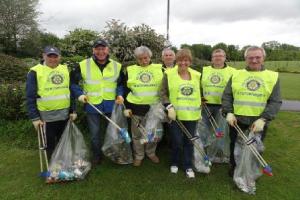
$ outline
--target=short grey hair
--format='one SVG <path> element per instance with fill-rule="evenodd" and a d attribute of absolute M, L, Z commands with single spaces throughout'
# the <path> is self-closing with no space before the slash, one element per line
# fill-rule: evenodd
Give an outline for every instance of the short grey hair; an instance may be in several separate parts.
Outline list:
<path fill-rule="evenodd" d="M 263 54 L 264 59 L 266 57 L 266 53 L 264 49 L 264 48 L 256 46 L 251 46 L 247 48 L 244 53 L 244 58 L 246 58 L 248 54 L 249 50 L 250 51 L 260 50 Z"/>
<path fill-rule="evenodd" d="M 175 52 L 170 48 L 165 48 L 164 50 L 163 48 L 162 54 L 162 58 L 167 51 L 173 52 L 172 53 L 174 56 L 175 58 Z"/>
<path fill-rule="evenodd" d="M 136 58 L 137 58 L 142 55 L 145 54 L 147 54 L 150 58 L 152 57 L 152 53 L 150 49 L 148 47 L 144 46 L 140 46 L 138 47 L 134 50 L 134 54 Z"/>
<path fill-rule="evenodd" d="M 215 49 L 212 51 L 212 55 L 216 53 L 223 53 L 224 55 L 225 56 L 226 56 L 226 52 L 222 49 L 218 48 L 219 49 Z"/>

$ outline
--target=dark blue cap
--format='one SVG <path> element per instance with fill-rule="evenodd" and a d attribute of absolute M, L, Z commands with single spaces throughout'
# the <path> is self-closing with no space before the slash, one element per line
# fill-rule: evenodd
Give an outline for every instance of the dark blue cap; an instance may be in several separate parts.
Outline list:
<path fill-rule="evenodd" d="M 53 54 L 59 56 L 61 55 L 59 54 L 61 54 L 59 49 L 53 46 L 47 46 L 44 48 L 44 52 L 47 56 Z"/>
<path fill-rule="evenodd" d="M 93 45 L 93 48 L 96 48 L 98 46 L 102 46 L 107 47 L 108 45 L 108 44 L 105 40 L 99 39 L 95 41 Z"/>

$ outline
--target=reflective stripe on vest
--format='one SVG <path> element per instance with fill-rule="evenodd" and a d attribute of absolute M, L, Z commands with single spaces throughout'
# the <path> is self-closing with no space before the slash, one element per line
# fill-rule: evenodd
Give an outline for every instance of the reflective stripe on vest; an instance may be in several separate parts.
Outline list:
<path fill-rule="evenodd" d="M 189 68 L 189 71 L 191 75 L 191 80 L 184 80 L 180 77 L 178 73 L 178 69 L 172 69 L 165 72 L 167 74 L 169 94 L 169 98 L 175 109 L 178 120 L 197 120 L 201 118 L 201 111 L 200 113 L 201 108 L 200 87 L 200 73 L 196 71 Z"/>
<path fill-rule="evenodd" d="M 129 66 L 127 69 L 128 77 L 127 86 L 132 91 L 128 94 L 126 98 L 128 102 L 135 104 L 153 104 L 159 101 L 159 90 L 161 85 L 163 74 L 162 70 L 162 66 L 158 64 L 150 64 L 149 66 L 143 67 L 135 65 Z"/>
<path fill-rule="evenodd" d="M 203 93 L 204 98 L 207 100 L 207 103 L 216 104 L 221 104 L 221 99 L 226 85 L 228 81 L 232 75 L 234 73 L 235 69 L 229 66 L 220 69 L 214 68 L 211 66 L 205 66 L 203 68 L 201 84 L 202 85 Z"/>
<path fill-rule="evenodd" d="M 57 67 L 53 68 L 43 65 L 39 64 L 31 68 L 31 70 L 36 72 L 37 84 L 37 93 L 39 97 L 35 100 L 37 100 L 37 107 L 39 111 L 51 111 L 69 108 L 70 106 L 69 74 L 67 66 L 63 65 L 58 65 Z"/>
<path fill-rule="evenodd" d="M 266 106 L 267 102 L 278 79 L 278 74 L 279 73 L 267 70 L 261 71 L 248 71 L 244 70 L 238 70 L 232 77 L 232 89 L 234 101 L 233 104 L 234 110 L 234 114 L 238 115 L 247 116 L 260 116 L 264 110 Z"/>

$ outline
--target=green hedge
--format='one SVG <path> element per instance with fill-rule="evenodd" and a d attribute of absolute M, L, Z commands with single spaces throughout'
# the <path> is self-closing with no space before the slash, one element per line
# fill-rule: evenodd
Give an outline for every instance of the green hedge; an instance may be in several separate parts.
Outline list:
<path fill-rule="evenodd" d="M 28 71 L 29 67 L 28 69 L 27 64 L 20 59 L 10 56 L 4 54 L 0 54 L 0 72 L 1 82 L 7 82 L 24 81 L 26 80 L 26 75 Z"/>
<path fill-rule="evenodd" d="M 26 117 L 25 96 L 25 87 L 23 83 L 19 82 L 15 82 L 15 83 L 4 84 L 0 84 L 0 94 L 1 92 L 0 99 L 0 113 L 1 119 L 10 120 L 14 120 L 25 119 Z"/>

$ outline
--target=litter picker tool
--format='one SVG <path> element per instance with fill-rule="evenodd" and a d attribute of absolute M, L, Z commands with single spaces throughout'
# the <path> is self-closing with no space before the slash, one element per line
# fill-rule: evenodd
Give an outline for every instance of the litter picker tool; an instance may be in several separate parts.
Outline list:
<path fill-rule="evenodd" d="M 112 120 L 108 117 L 101 111 L 95 106 L 89 102 L 86 102 L 92 107 L 101 115 L 106 119 L 114 126 L 119 130 L 121 136 L 125 141 L 126 143 L 130 143 L 131 141 L 131 139 L 128 132 L 126 128 L 122 128 Z"/>
<path fill-rule="evenodd" d="M 39 125 L 37 132 L 38 132 L 38 141 L 39 149 L 40 167 L 40 176 L 44 178 L 50 177 L 49 176 L 50 174 L 48 164 L 48 159 L 46 151 L 47 145 L 47 143 L 45 131 L 45 126 L 43 125 Z M 44 170 L 44 165 L 46 169 L 46 171 L 44 171 Z"/>
<path fill-rule="evenodd" d="M 199 136 L 195 136 L 193 137 L 186 127 L 183 125 L 181 121 L 177 120 L 175 120 L 177 124 L 183 132 L 187 137 L 193 144 L 203 158 L 206 166 L 211 166 L 211 162 L 210 162 L 209 158 L 204 151 L 204 150 L 198 145 L 199 144 L 194 141 L 201 138 Z"/>
<path fill-rule="evenodd" d="M 135 123 L 136 125 L 137 123 L 137 127 L 143 136 L 145 138 L 141 139 L 140 138 L 140 143 L 143 144 L 150 142 L 154 142 L 155 136 L 156 135 L 152 132 L 151 131 L 147 131 L 147 129 L 142 125 L 140 120 L 135 116 L 134 115 L 130 115 L 130 117 Z M 121 104 L 124 106 L 125 110 L 126 108 L 125 104 Z"/>
<path fill-rule="evenodd" d="M 208 117 L 209 121 L 212 126 L 213 129 L 215 133 L 215 136 L 218 138 L 220 138 L 224 136 L 224 133 L 222 129 L 221 129 L 212 115 L 212 114 L 206 104 L 207 103 L 203 103 L 203 107 Z"/>
<path fill-rule="evenodd" d="M 250 141 L 238 125 L 234 125 L 234 127 L 237 131 L 238 134 L 243 140 L 247 145 L 251 151 L 257 159 L 262 166 L 263 168 L 262 172 L 267 175 L 269 176 L 273 176 L 272 169 L 263 158 L 256 148 L 253 144 L 254 141 L 255 143 L 255 140 L 251 138 Z"/>

